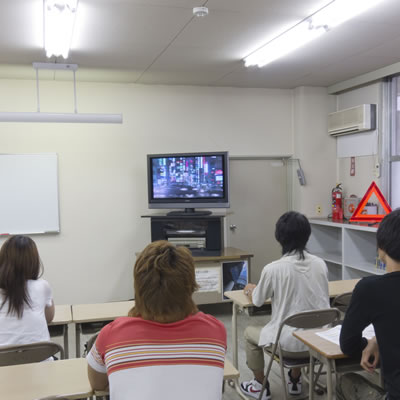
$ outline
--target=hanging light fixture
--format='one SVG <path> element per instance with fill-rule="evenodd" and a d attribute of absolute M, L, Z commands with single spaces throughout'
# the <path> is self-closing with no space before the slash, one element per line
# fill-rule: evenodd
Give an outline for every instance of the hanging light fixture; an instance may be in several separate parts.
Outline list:
<path fill-rule="evenodd" d="M 47 57 L 56 56 L 56 57 L 61 56 L 65 59 L 67 59 L 72 39 L 78 4 L 78 0 L 43 0 L 44 24 L 44 45 Z"/>
<path fill-rule="evenodd" d="M 70 123 L 122 123 L 122 114 L 104 114 L 82 113 L 77 112 L 76 79 L 75 74 L 78 67 L 76 64 L 44 63 L 33 63 L 36 73 L 37 105 L 37 112 L 0 112 L 0 122 L 47 122 Z M 56 113 L 40 112 L 39 78 L 38 73 L 39 69 L 56 70 L 67 70 L 72 71 L 73 75 L 74 95 L 74 113 Z"/>

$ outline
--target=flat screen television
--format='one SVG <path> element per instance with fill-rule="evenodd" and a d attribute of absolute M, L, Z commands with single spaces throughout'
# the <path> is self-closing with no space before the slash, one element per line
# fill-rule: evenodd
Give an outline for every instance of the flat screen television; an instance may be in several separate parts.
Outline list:
<path fill-rule="evenodd" d="M 184 210 L 171 212 L 167 215 L 210 215 L 211 211 L 195 211 L 195 208 L 229 208 L 229 159 L 228 152 L 204 152 L 202 153 L 187 153 L 153 154 L 147 155 L 148 185 L 148 195 L 149 209 L 167 209 L 176 208 Z"/>

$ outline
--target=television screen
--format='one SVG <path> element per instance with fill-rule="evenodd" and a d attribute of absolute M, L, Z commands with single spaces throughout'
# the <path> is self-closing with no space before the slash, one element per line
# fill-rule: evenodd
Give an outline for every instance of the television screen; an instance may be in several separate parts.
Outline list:
<path fill-rule="evenodd" d="M 175 154 L 153 155 L 148 155 L 149 203 L 149 208 L 183 208 L 206 207 L 228 207 L 228 156 L 227 152 L 212 153 Z"/>

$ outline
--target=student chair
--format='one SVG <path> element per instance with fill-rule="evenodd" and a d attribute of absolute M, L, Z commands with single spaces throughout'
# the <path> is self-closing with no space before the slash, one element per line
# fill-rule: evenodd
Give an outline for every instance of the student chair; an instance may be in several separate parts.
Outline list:
<path fill-rule="evenodd" d="M 279 362 L 282 383 L 284 390 L 284 396 L 285 400 L 289 399 L 287 386 L 284 372 L 284 368 L 298 368 L 309 367 L 310 363 L 309 352 L 302 352 L 299 354 L 301 358 L 288 358 L 284 356 L 279 341 L 282 330 L 285 325 L 298 329 L 311 329 L 320 328 L 329 325 L 336 325 L 340 319 L 341 315 L 339 310 L 335 308 L 328 308 L 330 309 L 325 309 L 301 312 L 291 316 L 282 321 L 278 330 L 275 341 L 272 347 L 264 347 L 264 352 L 269 355 L 270 358 L 263 383 L 262 389 L 259 398 L 261 399 L 267 384 L 269 374 L 271 370 L 273 361 Z M 309 384 L 316 385 L 322 369 L 322 364 L 320 364 L 314 382 L 309 382 Z M 299 399 L 297 395 L 295 399 Z"/>
<path fill-rule="evenodd" d="M 351 300 L 352 294 L 352 292 L 348 292 L 336 296 L 332 301 L 332 307 L 338 308 L 341 312 L 345 313 L 347 310 L 349 306 Z"/>
<path fill-rule="evenodd" d="M 44 361 L 58 353 L 60 353 L 60 358 L 64 360 L 64 350 L 62 346 L 56 343 L 48 341 L 38 342 L 29 344 L 4 346 L 0 347 L 0 367 L 3 366 L 26 364 Z"/>

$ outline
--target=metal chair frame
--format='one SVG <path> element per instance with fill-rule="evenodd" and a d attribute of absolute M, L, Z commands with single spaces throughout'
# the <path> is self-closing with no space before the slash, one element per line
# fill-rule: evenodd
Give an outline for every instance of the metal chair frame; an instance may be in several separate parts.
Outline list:
<path fill-rule="evenodd" d="M 44 361 L 58 353 L 60 353 L 60 358 L 64 360 L 64 350 L 62 346 L 56 343 L 49 341 L 44 341 L 42 342 L 37 342 L 28 344 L 4 346 L 0 347 L 0 366 L 6 366 L 32 363 Z"/>
<path fill-rule="evenodd" d="M 284 368 L 301 367 L 310 367 L 310 358 L 296 360 L 294 363 L 292 359 L 288 359 L 283 356 L 281 347 L 279 341 L 282 330 L 285 325 L 293 327 L 297 329 L 311 329 L 320 328 L 327 325 L 335 325 L 340 319 L 341 315 L 339 310 L 335 308 L 330 308 L 326 309 L 307 311 L 298 313 L 291 316 L 282 321 L 280 325 L 271 351 L 265 347 L 264 350 L 270 357 L 259 398 L 261 400 L 265 389 L 272 366 L 274 360 L 280 364 L 281 375 L 282 383 L 284 388 L 284 398 L 288 400 L 288 392 L 284 372 Z M 308 383 L 314 386 L 316 385 L 322 369 L 322 363 L 317 372 L 315 380 Z"/>
<path fill-rule="evenodd" d="M 345 313 L 347 310 L 349 306 L 352 296 L 352 292 L 347 292 L 336 296 L 332 301 L 332 307 L 339 309 L 341 312 Z"/>

